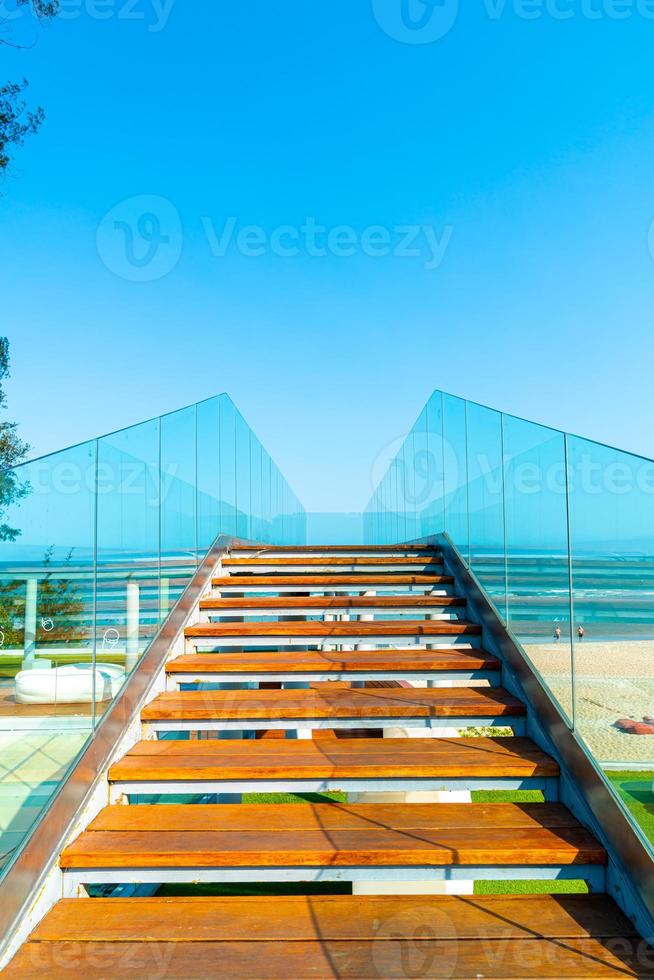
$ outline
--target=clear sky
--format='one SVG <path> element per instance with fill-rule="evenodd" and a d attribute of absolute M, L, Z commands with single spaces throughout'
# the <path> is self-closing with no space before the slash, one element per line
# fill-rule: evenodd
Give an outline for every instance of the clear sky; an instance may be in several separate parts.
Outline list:
<path fill-rule="evenodd" d="M 213 0 L 66 0 L 66 17 L 40 30 L 4 0 L 5 28 L 30 46 L 21 52 L 0 46 L 0 81 L 28 76 L 32 101 L 46 108 L 47 124 L 20 152 L 0 200 L 0 327 L 14 345 L 9 414 L 39 454 L 227 390 L 310 510 L 356 510 L 366 505 L 378 454 L 405 433 L 434 387 L 648 455 L 654 450 L 654 123 L 654 4 L 649 0 L 514 0 L 429 0 L 290 0 L 235 3 Z"/>

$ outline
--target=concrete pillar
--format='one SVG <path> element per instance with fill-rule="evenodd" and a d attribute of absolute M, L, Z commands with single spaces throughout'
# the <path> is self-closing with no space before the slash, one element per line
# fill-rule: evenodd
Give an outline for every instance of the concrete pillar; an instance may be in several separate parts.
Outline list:
<path fill-rule="evenodd" d="M 474 881 L 425 881 L 396 881 L 364 881 L 352 883 L 352 895 L 472 895 L 474 891 Z"/>
<path fill-rule="evenodd" d="M 127 625 L 126 644 L 126 657 L 125 666 L 128 673 L 132 670 L 138 661 L 139 653 L 139 631 L 140 609 L 140 589 L 136 582 L 128 581 L 126 591 L 126 621 Z"/>
<path fill-rule="evenodd" d="M 160 579 L 160 607 L 162 620 L 168 615 L 170 605 L 170 581 L 168 577 Z"/>
<path fill-rule="evenodd" d="M 22 664 L 22 669 L 29 669 L 33 667 L 36 654 L 36 627 L 38 582 L 37 578 L 29 578 L 26 583 L 25 609 L 24 624 L 24 652 Z"/>
<path fill-rule="evenodd" d="M 375 648 L 373 643 L 362 643 L 356 645 L 355 650 L 370 650 Z M 359 621 L 370 621 L 374 620 L 374 614 L 363 614 L 359 616 Z M 373 597 L 377 594 L 375 590 L 370 590 L 359 593 L 363 597 Z"/>

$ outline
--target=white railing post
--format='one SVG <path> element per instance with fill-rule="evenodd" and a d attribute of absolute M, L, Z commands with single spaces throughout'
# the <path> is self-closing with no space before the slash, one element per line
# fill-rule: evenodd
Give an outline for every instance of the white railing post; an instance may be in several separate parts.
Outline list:
<path fill-rule="evenodd" d="M 139 648 L 140 591 L 139 585 L 135 582 L 127 582 L 126 602 L 127 608 L 127 617 L 126 658 L 125 665 L 127 673 L 131 672 L 138 660 Z"/>
<path fill-rule="evenodd" d="M 26 583 L 25 607 L 24 622 L 24 652 L 22 664 L 22 669 L 29 669 L 33 667 L 36 654 L 36 630 L 37 608 L 38 578 L 29 578 Z"/>

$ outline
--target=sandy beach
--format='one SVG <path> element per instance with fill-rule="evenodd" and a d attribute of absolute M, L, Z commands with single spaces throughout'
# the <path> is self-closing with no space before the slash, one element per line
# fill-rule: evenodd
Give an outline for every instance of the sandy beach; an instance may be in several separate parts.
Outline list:
<path fill-rule="evenodd" d="M 654 771 L 654 735 L 629 735 L 614 728 L 615 722 L 622 717 L 641 721 L 644 715 L 654 715 L 654 641 L 622 641 L 590 642 L 585 640 L 574 645 L 575 683 L 575 720 L 577 731 L 586 741 L 599 762 L 622 763 L 651 763 Z M 525 644 L 525 649 L 566 711 L 572 715 L 572 657 L 569 643 Z"/>

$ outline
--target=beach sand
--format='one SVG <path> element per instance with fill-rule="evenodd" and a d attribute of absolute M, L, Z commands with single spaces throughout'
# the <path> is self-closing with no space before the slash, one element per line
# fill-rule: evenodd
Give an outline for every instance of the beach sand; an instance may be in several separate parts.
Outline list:
<path fill-rule="evenodd" d="M 594 642 L 586 640 L 574 644 L 575 682 L 575 723 L 578 734 L 583 738 L 600 763 L 620 763 L 651 764 L 654 771 L 654 735 L 628 735 L 613 727 L 618 719 L 625 718 L 641 721 L 644 715 L 654 715 L 654 641 L 618 641 Z M 572 716 L 571 652 L 570 643 L 525 644 L 526 651 L 565 710 Z"/>

